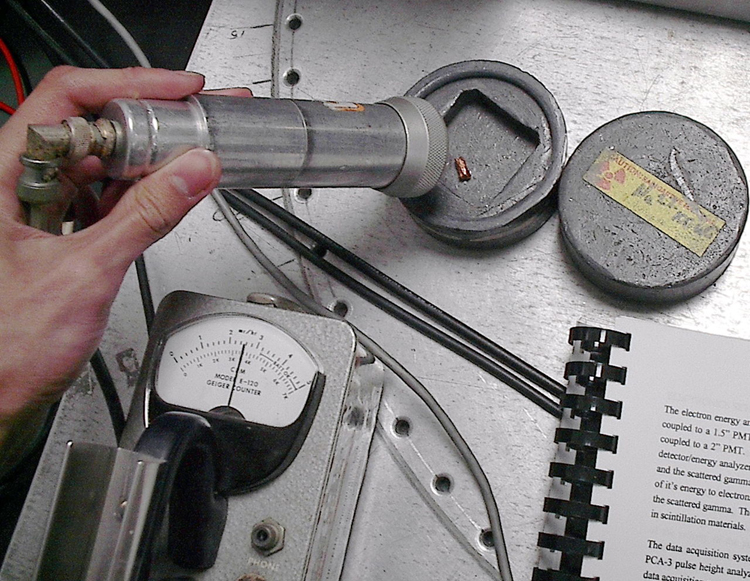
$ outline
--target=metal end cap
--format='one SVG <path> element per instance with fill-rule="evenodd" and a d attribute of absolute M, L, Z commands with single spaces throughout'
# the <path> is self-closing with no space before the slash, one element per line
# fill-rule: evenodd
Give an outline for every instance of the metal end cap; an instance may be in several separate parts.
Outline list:
<path fill-rule="evenodd" d="M 407 139 L 406 157 L 401 171 L 394 181 L 380 191 L 388 195 L 401 198 L 417 197 L 425 194 L 436 186 L 447 162 L 448 146 L 448 132 L 443 118 L 429 102 L 420 98 L 396 96 L 381 102 L 398 112 L 404 125 Z"/>

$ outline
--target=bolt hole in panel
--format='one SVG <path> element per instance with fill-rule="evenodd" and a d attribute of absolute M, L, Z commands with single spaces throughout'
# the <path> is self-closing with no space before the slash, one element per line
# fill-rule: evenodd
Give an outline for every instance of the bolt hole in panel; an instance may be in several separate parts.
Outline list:
<path fill-rule="evenodd" d="M 299 70 L 295 69 L 288 69 L 284 74 L 284 80 L 287 85 L 291 86 L 295 86 L 300 82 L 301 78 L 301 74 Z"/>
<path fill-rule="evenodd" d="M 395 420 L 394 425 L 394 430 L 395 434 L 401 437 L 408 437 L 411 431 L 411 424 L 409 420 L 405 418 L 400 417 Z"/>
<path fill-rule="evenodd" d="M 299 188 L 296 192 L 297 199 L 303 202 L 305 202 L 311 198 L 313 194 L 312 188 Z"/>
<path fill-rule="evenodd" d="M 490 549 L 494 548 L 494 537 L 490 529 L 484 529 L 480 534 L 480 542 L 485 548 Z"/>
<path fill-rule="evenodd" d="M 453 487 L 452 479 L 448 475 L 444 474 L 440 474 L 435 477 L 433 481 L 433 487 L 436 492 L 440 494 L 446 494 L 450 493 Z"/>
<path fill-rule="evenodd" d="M 346 301 L 342 299 L 338 299 L 332 304 L 331 309 L 334 313 L 340 317 L 345 318 L 348 316 L 351 311 L 351 305 Z"/>
<path fill-rule="evenodd" d="M 303 21 L 302 16 L 296 13 L 291 15 L 287 19 L 287 25 L 290 30 L 295 31 L 302 27 Z"/>

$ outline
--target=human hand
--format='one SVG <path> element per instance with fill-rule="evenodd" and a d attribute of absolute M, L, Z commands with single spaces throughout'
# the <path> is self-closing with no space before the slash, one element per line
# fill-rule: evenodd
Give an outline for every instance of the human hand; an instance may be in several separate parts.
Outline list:
<path fill-rule="evenodd" d="M 0 131 L 0 271 L 0 345 L 4 354 L 0 358 L 0 473 L 19 451 L 24 439 L 19 437 L 50 403 L 56 401 L 77 377 L 98 346 L 106 326 L 109 311 L 127 269 L 147 247 L 170 231 L 182 217 L 217 185 L 222 171 L 217 156 L 205 150 L 191 150 L 136 183 L 114 182 L 103 191 L 100 202 L 95 203 L 89 184 L 106 177 L 99 160 L 91 157 L 65 170 L 61 180 L 77 206 L 89 208 L 88 220 L 96 223 L 69 236 L 54 236 L 23 224 L 23 212 L 14 190 L 22 168 L 18 158 L 25 150 L 27 125 L 60 123 L 64 118 L 97 112 L 110 100 L 117 97 L 178 99 L 202 90 L 204 79 L 199 74 L 152 69 L 93 70 L 61 67 L 50 72 Z"/>

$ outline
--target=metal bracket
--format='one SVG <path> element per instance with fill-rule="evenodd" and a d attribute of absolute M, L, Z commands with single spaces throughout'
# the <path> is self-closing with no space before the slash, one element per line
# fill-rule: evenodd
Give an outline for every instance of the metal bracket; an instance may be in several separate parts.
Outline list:
<path fill-rule="evenodd" d="M 377 433 L 395 462 L 424 501 L 454 537 L 490 575 L 497 576 L 488 518 L 480 492 L 472 476 L 450 441 L 435 421 L 425 415 L 428 411 L 419 401 L 404 392 L 403 385 L 396 389 L 385 389 L 377 421 Z"/>

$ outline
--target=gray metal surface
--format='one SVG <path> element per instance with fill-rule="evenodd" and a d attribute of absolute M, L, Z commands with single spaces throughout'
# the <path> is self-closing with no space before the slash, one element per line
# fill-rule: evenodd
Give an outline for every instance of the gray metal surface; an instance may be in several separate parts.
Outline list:
<path fill-rule="evenodd" d="M 35 579 L 55 578 L 66 575 L 83 579 L 86 573 L 93 545 L 95 541 L 109 482 L 109 478 L 115 461 L 116 450 L 110 447 L 91 444 L 76 444 L 70 443 L 67 448 L 62 473 L 57 491 L 54 510 L 47 524 L 43 551 L 35 572 Z"/>
<path fill-rule="evenodd" d="M 748 21 L 750 20 L 750 3 L 746 0 L 638 0 L 651 4 L 673 8 L 698 12 L 706 14 Z"/>
<path fill-rule="evenodd" d="M 149 456 L 122 449 L 94 444 L 70 442 L 68 446 L 63 474 L 59 485 L 53 513 L 49 522 L 43 553 L 34 578 L 41 581 L 62 578 L 96 581 L 128 580 L 132 576 L 147 513 L 152 497 L 159 467 L 162 462 Z"/>
<path fill-rule="evenodd" d="M 747 27 L 743 24 L 617 0 L 507 0 L 433 1 L 298 0 L 215 0 L 188 68 L 206 73 L 209 87 L 249 85 L 257 94 L 371 102 L 404 92 L 427 73 L 452 62 L 478 58 L 505 61 L 534 75 L 553 93 L 564 112 L 571 150 L 596 127 L 623 114 L 644 110 L 665 110 L 687 115 L 711 127 L 731 145 L 746 168 L 750 167 L 750 142 L 746 129 L 750 108 Z M 563 250 L 556 217 L 527 239 L 502 250 L 474 252 L 447 247 L 417 228 L 399 201 L 364 190 L 315 190 L 307 200 L 289 191 L 283 199 L 296 213 L 395 278 L 553 376 L 560 377 L 568 354 L 567 329 L 580 320 L 606 325 L 622 313 L 709 331 L 750 338 L 750 259 L 747 240 L 742 239 L 734 260 L 723 276 L 704 293 L 684 303 L 656 308 L 620 301 L 604 295 L 579 274 Z M 313 270 L 300 271 L 297 263 L 275 243 L 261 236 L 260 245 L 296 280 L 308 282 L 324 305 L 343 300 L 350 305 L 350 320 L 374 337 L 429 387 L 454 420 L 482 464 L 496 492 L 516 579 L 529 579 L 537 557 L 536 536 L 543 523 L 542 501 L 549 484 L 547 469 L 555 447 L 552 440 L 556 421 L 501 383 L 396 322 Z M 342 579 L 366 581 L 488 578 L 485 563 L 456 534 L 424 496 L 433 493 L 413 477 L 379 436 L 374 443 Z M 207 200 L 146 255 L 157 300 L 177 287 L 241 300 L 250 291 L 276 291 L 268 278 L 251 260 Z M 115 307 L 103 348 L 125 398 L 131 393 L 127 375 L 143 354 L 145 333 L 135 288 L 130 277 Z M 434 433 L 429 453 L 450 462 L 457 486 L 451 494 L 463 495 L 461 467 L 444 439 L 414 397 L 407 393 L 393 414 L 414 417 L 414 426 Z M 44 517 L 44 483 L 39 482 L 13 553 L 14 563 L 3 568 L 0 579 L 25 579 L 21 563 L 37 519 Z M 86 405 L 93 397 L 71 397 L 73 412 L 66 408 L 57 433 L 66 438 L 76 426 L 90 426 L 95 419 Z M 283 74 L 292 67 L 299 72 L 299 84 L 286 85 Z M 288 16 L 299 13 L 303 25 L 294 31 L 286 25 Z M 389 377 L 385 399 L 402 387 Z M 259 229 L 243 220 L 250 233 L 260 236 Z M 93 435 L 107 435 L 104 421 Z M 268 192 L 282 201 L 282 192 Z M 482 511 L 471 506 L 468 515 Z"/>

